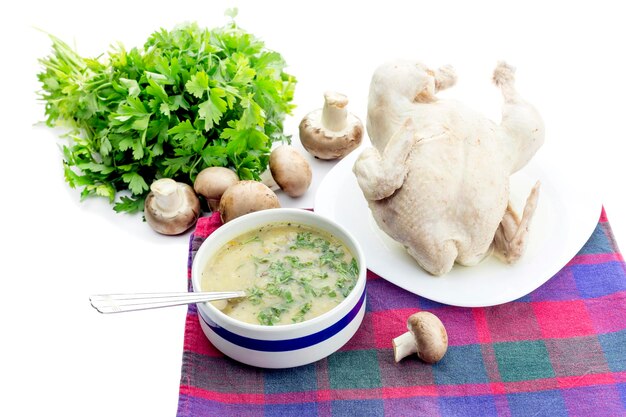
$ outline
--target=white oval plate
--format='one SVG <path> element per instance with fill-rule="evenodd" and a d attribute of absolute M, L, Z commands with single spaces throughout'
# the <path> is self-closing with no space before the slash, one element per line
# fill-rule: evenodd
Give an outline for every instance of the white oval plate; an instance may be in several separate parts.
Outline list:
<path fill-rule="evenodd" d="M 340 161 L 326 176 L 320 185 L 316 195 L 314 209 L 317 214 L 331 218 L 349 230 L 360 243 L 364 251 L 368 268 L 383 278 L 413 293 L 444 304 L 466 307 L 478 307 L 502 304 L 525 296 L 546 282 L 573 258 L 590 237 L 598 221 L 602 205 L 594 189 L 574 172 L 567 172 L 561 167 L 557 170 L 554 164 L 543 164 L 538 153 L 530 164 L 510 178 L 511 190 L 511 200 L 515 209 L 520 213 L 527 196 L 536 181 L 541 180 L 539 202 L 531 224 L 528 244 L 525 254 L 516 264 L 508 265 L 491 256 L 476 266 L 468 267 L 457 265 L 445 276 L 435 277 L 425 272 L 406 251 L 403 246 L 393 240 L 380 230 L 373 218 L 352 171 L 352 166 L 363 148 L 359 148 Z"/>

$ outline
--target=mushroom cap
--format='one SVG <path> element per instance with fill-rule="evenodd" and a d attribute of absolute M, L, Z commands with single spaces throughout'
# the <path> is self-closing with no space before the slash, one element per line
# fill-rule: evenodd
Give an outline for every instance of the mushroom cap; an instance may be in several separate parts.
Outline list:
<path fill-rule="evenodd" d="M 435 363 L 442 359 L 447 350 L 448 344 L 448 338 L 446 330 L 440 319 L 432 313 L 425 311 L 421 311 L 410 316 L 407 321 L 407 326 L 409 330 L 415 337 L 418 356 L 424 361 L 428 363 Z"/>
<path fill-rule="evenodd" d="M 197 176 L 194 182 L 194 189 L 196 193 L 203 196 L 207 201 L 211 210 L 215 210 L 218 208 L 219 200 L 226 189 L 239 181 L 239 177 L 235 172 L 228 168 L 222 167 L 209 167 L 202 170 Z"/>
<path fill-rule="evenodd" d="M 278 198 L 274 192 L 267 186 L 260 182 L 249 180 L 244 180 L 228 187 L 222 196 L 219 206 L 219 210 L 221 218 L 224 223 L 246 214 L 262 210 L 280 207 L 280 203 Z"/>
<path fill-rule="evenodd" d="M 302 120 L 299 126 L 299 134 L 302 145 L 306 150 L 314 156 L 320 159 L 327 160 L 342 158 L 360 145 L 363 135 L 363 126 L 361 120 L 352 113 L 348 113 L 347 118 L 347 126 L 343 129 L 339 131 L 333 131 L 325 128 L 321 123 L 322 109 L 317 109 L 307 114 Z"/>
<path fill-rule="evenodd" d="M 270 155 L 269 166 L 272 176 L 280 188 L 288 195 L 292 197 L 298 197 L 304 194 L 311 184 L 312 178 L 312 171 L 310 165 L 303 155 L 293 147 L 288 145 L 282 145 L 272 150 Z"/>
<path fill-rule="evenodd" d="M 144 205 L 144 214 L 146 221 L 156 232 L 167 235 L 175 235 L 183 233 L 195 224 L 200 214 L 200 202 L 192 187 L 184 183 L 177 182 L 171 179 L 161 179 L 154 182 L 151 186 L 151 191 L 146 198 Z M 166 199 L 167 203 L 163 200 Z"/>

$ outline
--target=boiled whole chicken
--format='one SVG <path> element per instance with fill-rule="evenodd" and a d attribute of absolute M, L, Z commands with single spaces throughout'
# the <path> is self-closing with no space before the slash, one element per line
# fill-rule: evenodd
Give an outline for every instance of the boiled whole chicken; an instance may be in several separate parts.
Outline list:
<path fill-rule="evenodd" d="M 438 98 L 436 93 L 455 84 L 455 71 L 448 66 L 433 70 L 418 62 L 395 61 L 384 64 L 375 70 L 370 85 L 366 126 L 373 147 L 365 148 L 352 168 L 377 225 L 389 236 L 403 245 L 422 268 L 434 275 L 443 275 L 450 271 L 456 263 L 469 266 L 478 263 L 493 252 L 506 262 L 513 263 L 521 257 L 526 245 L 529 226 L 538 201 L 539 181 L 530 191 L 520 218 L 513 209 L 509 199 L 509 176 L 526 165 L 544 142 L 544 124 L 537 110 L 520 96 L 514 86 L 514 68 L 503 62 L 499 62 L 493 73 L 493 82 L 500 88 L 504 100 L 501 123 L 497 124 L 458 101 Z"/>

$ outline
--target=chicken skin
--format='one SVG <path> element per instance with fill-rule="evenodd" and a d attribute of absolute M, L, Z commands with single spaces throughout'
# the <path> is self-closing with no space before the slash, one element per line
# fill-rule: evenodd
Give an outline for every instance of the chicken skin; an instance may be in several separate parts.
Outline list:
<path fill-rule="evenodd" d="M 521 98 L 514 87 L 514 68 L 502 62 L 497 65 L 492 80 L 501 89 L 504 100 L 501 124 L 497 124 L 458 101 L 436 98 L 436 92 L 454 85 L 456 76 L 451 66 L 432 70 L 420 63 L 407 61 L 393 61 L 380 66 L 373 75 L 369 91 L 367 130 L 373 146 L 364 150 L 355 163 L 353 170 L 378 226 L 392 238 L 402 244 L 422 268 L 434 275 L 443 275 L 451 270 L 455 262 L 464 265 L 475 265 L 494 251 L 505 262 L 513 263 L 524 253 L 529 225 L 537 204 L 539 182 L 530 191 L 521 219 L 514 211 L 509 201 L 509 176 L 524 167 L 544 142 L 544 125 L 541 117 L 534 107 Z"/>

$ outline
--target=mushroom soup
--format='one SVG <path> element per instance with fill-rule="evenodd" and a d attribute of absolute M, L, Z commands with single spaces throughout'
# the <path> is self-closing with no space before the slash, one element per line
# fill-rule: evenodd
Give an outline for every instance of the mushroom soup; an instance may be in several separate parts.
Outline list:
<path fill-rule="evenodd" d="M 273 325 L 298 323 L 318 316 L 330 310 L 344 300 L 355 285 L 359 274 L 357 262 L 344 244 L 329 234 L 308 226 L 294 223 L 273 223 L 246 233 L 229 242 L 210 259 L 201 274 L 201 287 L 203 291 L 217 291 L 246 290 L 247 297 L 212 303 L 215 306 L 234 319 L 253 324 Z"/>

